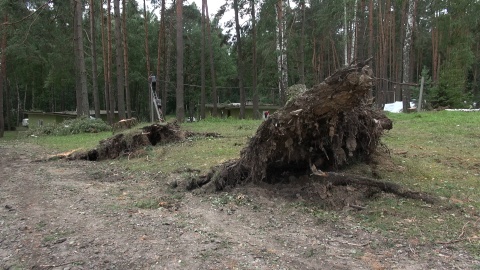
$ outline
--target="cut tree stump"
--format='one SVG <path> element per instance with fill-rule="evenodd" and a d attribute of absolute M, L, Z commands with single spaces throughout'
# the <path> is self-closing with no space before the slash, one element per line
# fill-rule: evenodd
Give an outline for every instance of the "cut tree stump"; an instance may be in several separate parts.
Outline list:
<path fill-rule="evenodd" d="M 239 159 L 225 163 L 212 169 L 210 173 L 198 180 L 200 185 L 210 183 L 217 190 L 243 182 L 254 181 L 269 181 L 273 175 L 296 172 L 312 173 L 316 175 L 324 175 L 323 171 L 337 170 L 350 163 L 360 161 L 368 162 L 371 156 L 376 150 L 383 132 L 392 128 L 392 123 L 383 112 L 374 108 L 369 94 L 373 83 L 371 68 L 366 64 L 370 59 L 365 62 L 338 70 L 321 84 L 317 85 L 292 99 L 282 108 L 273 114 L 261 124 L 256 133 L 242 151 Z"/>

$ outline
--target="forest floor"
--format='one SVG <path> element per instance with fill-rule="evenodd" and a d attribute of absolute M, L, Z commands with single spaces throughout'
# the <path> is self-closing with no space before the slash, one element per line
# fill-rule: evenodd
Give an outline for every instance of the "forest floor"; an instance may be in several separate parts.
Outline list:
<path fill-rule="evenodd" d="M 312 210 L 306 206 L 298 189 L 280 184 L 270 186 L 249 184 L 227 192 L 215 193 L 187 192 L 173 189 L 167 184 L 184 173 L 173 174 L 167 179 L 158 174 L 138 173 L 123 169 L 109 162 L 67 161 L 63 160 L 39 161 L 52 152 L 37 145 L 22 142 L 0 144 L 0 268 L 5 269 L 480 269 L 479 257 L 464 249 L 461 243 L 438 244 L 421 242 L 400 236 L 393 238 L 364 226 L 355 217 L 352 208 L 333 211 Z"/>

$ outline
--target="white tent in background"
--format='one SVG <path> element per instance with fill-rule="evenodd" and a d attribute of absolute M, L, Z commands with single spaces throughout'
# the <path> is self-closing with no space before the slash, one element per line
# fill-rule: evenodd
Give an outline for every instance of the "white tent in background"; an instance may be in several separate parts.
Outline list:
<path fill-rule="evenodd" d="M 384 111 L 386 111 L 394 113 L 399 113 L 403 111 L 403 102 L 401 101 L 397 101 L 397 102 L 385 104 L 384 107 Z M 410 102 L 410 106 L 411 108 L 415 108 L 417 106 L 412 102 Z"/>

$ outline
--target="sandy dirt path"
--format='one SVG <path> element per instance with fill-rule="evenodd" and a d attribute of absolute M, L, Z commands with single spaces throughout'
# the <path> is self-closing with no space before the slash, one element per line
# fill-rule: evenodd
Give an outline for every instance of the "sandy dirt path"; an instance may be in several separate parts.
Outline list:
<path fill-rule="evenodd" d="M 0 141 L 0 268 L 5 269 L 479 269 L 480 263 L 464 250 L 440 246 L 419 246 L 406 240 L 384 238 L 377 232 L 367 230 L 342 211 L 334 218 L 323 219 L 304 210 L 294 198 L 279 197 L 275 190 L 256 186 L 242 187 L 228 193 L 209 194 L 181 192 L 169 189 L 168 180 L 158 175 L 121 170 L 108 162 L 35 161 L 49 154 L 46 150 L 34 145 L 19 143 L 10 146 Z M 147 206 L 153 202 L 158 205 Z"/>

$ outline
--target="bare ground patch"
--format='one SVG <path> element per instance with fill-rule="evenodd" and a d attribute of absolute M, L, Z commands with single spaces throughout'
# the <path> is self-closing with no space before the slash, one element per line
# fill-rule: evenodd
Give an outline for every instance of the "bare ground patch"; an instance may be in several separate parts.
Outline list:
<path fill-rule="evenodd" d="M 323 210 L 318 198 L 337 191 L 328 190 L 324 192 L 321 183 L 309 182 L 306 186 L 288 183 L 280 183 L 272 186 L 266 183 L 244 185 L 220 193 L 184 192 L 168 186 L 176 178 L 182 178 L 184 173 L 174 174 L 168 178 L 160 174 L 134 173 L 120 169 L 106 162 L 65 161 L 32 162 L 45 154 L 44 150 L 35 146 L 23 144 L 12 146 L 0 144 L 0 207 L 0 266 L 4 269 L 456 269 L 478 269 L 479 261 L 458 245 L 426 244 L 403 238 L 386 238 L 379 231 L 364 227 L 352 214 L 356 209 L 347 206 L 337 211 Z M 355 192 L 345 185 L 343 192 Z"/>

